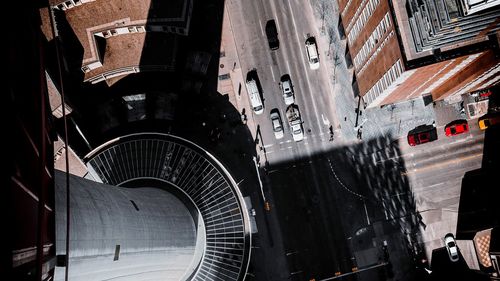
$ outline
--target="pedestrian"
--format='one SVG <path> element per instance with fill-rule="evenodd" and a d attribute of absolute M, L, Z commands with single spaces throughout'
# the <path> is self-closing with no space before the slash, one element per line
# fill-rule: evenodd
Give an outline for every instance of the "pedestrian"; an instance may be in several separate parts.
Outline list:
<path fill-rule="evenodd" d="M 360 127 L 357 132 L 357 137 L 360 141 L 362 138 L 362 132 Z"/>

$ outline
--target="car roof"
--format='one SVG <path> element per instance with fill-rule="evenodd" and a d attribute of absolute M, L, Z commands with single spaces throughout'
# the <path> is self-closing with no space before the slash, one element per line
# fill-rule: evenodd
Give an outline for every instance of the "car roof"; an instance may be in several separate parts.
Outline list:
<path fill-rule="evenodd" d="M 308 40 L 308 43 L 306 45 L 308 51 L 311 57 L 313 57 L 317 56 L 317 52 L 316 47 L 314 42 L 309 42 Z"/>

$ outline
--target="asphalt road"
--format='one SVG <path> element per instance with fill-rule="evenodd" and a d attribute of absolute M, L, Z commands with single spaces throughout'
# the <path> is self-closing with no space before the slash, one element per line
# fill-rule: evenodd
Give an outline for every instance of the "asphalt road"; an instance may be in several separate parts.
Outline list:
<path fill-rule="evenodd" d="M 385 240 L 388 244 L 390 265 L 351 275 L 341 280 L 385 280 L 391 276 L 398 280 L 418 280 L 413 262 L 424 253 L 429 257 L 433 249 L 441 246 L 442 234 L 455 231 L 461 182 L 464 172 L 480 167 L 484 135 L 472 121 L 470 133 L 453 137 L 444 136 L 443 127 L 438 127 L 439 140 L 414 147 L 407 146 L 406 138 L 394 139 L 383 136 L 344 146 L 329 141 L 329 126 L 336 128 L 335 101 L 324 51 L 318 43 L 321 64 L 319 70 L 310 70 L 304 44 L 308 36 L 319 38 L 310 5 L 297 1 L 263 1 L 229 1 L 232 27 L 243 74 L 256 69 L 263 93 L 265 112 L 261 115 L 252 115 L 259 132 L 259 145 L 263 149 L 266 165 L 260 167 L 264 188 L 272 207 L 271 212 L 256 217 L 261 235 L 268 236 L 273 245 L 281 244 L 280 258 L 285 260 L 287 272 L 273 273 L 273 264 L 254 264 L 257 280 L 319 280 L 331 277 L 338 273 L 350 273 L 354 267 L 362 268 L 385 261 L 381 249 Z M 280 76 L 289 74 L 293 83 L 296 103 L 300 107 L 306 139 L 294 143 L 285 119 L 285 106 L 279 86 Z M 279 140 L 274 137 L 268 113 L 275 108 L 279 110 L 285 126 L 285 137 Z M 270 51 L 265 31 L 266 22 L 272 19 L 276 21 L 280 43 L 279 50 Z M 269 251 L 269 245 L 260 245 L 260 252 Z"/>
<path fill-rule="evenodd" d="M 308 36 L 314 36 L 319 39 L 314 26 L 314 20 L 310 6 L 299 1 L 240 1 L 232 3 L 231 16 L 233 30 L 243 74 L 253 69 L 257 71 L 263 93 L 265 112 L 260 115 L 253 114 L 254 121 L 260 128 L 261 141 L 260 145 L 265 149 L 266 160 L 272 164 L 308 155 L 325 149 L 329 144 L 329 125 L 334 122 L 332 91 L 331 85 L 328 81 L 328 71 L 326 67 L 326 58 L 322 56 L 325 50 L 319 50 L 320 60 L 320 68 L 316 70 L 311 70 L 308 63 L 305 47 L 305 42 Z M 294 142 L 286 118 L 286 106 L 282 97 L 279 85 L 281 76 L 286 74 L 290 75 L 295 93 L 295 102 L 299 107 L 302 116 L 305 139 L 300 142 Z M 280 112 L 285 128 L 285 137 L 279 140 L 275 138 L 270 121 L 269 114 L 272 108 L 277 108 Z M 275 19 L 280 45 L 278 50 L 270 51 L 265 31 L 267 20 Z"/>

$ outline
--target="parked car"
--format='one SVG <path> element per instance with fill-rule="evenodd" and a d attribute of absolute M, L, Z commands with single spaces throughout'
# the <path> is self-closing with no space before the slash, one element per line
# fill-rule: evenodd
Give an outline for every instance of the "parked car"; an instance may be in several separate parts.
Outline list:
<path fill-rule="evenodd" d="M 280 139 L 283 138 L 284 135 L 282 122 L 281 118 L 277 109 L 272 109 L 274 110 L 271 110 L 270 116 L 274 134 L 276 139 Z"/>
<path fill-rule="evenodd" d="M 271 50 L 275 50 L 279 48 L 279 43 L 278 34 L 275 22 L 274 20 L 268 20 L 266 24 L 266 33 L 268 41 L 269 46 Z"/>
<path fill-rule="evenodd" d="M 306 51 L 308 59 L 309 64 L 311 69 L 314 70 L 319 68 L 319 57 L 315 40 L 312 36 L 311 38 L 308 38 L 305 44 L 306 46 Z"/>
<path fill-rule="evenodd" d="M 491 126 L 498 124 L 500 124 L 500 113 L 487 113 L 479 118 L 478 121 L 479 128 L 482 130 L 484 130 Z"/>
<path fill-rule="evenodd" d="M 281 82 L 280 86 L 282 91 L 282 95 L 285 103 L 287 105 L 293 104 L 295 102 L 294 98 L 294 94 L 290 77 L 289 75 L 283 75 L 281 78 Z"/>
<path fill-rule="evenodd" d="M 264 107 L 261 96 L 261 92 L 259 86 L 257 82 L 257 77 L 256 72 L 257 71 L 253 70 L 247 74 L 246 85 L 247 91 L 251 106 L 254 111 L 256 115 L 262 114 L 264 111 Z"/>
<path fill-rule="evenodd" d="M 445 246 L 447 250 L 449 257 L 452 262 L 457 262 L 459 259 L 458 247 L 457 247 L 455 239 L 453 234 L 451 233 L 449 233 L 445 235 L 444 240 Z"/>
<path fill-rule="evenodd" d="M 437 131 L 435 126 L 433 125 L 421 125 L 408 132 L 407 139 L 409 146 L 413 146 L 437 140 Z"/>
<path fill-rule="evenodd" d="M 445 126 L 445 135 L 449 137 L 449 136 L 453 136 L 468 132 L 469 131 L 469 127 L 467 121 L 462 119 L 458 120 L 456 120 L 449 123 Z"/>

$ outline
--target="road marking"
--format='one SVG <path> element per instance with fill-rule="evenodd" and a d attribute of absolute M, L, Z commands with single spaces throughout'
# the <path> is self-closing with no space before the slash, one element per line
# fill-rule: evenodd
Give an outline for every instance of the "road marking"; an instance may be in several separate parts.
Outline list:
<path fill-rule="evenodd" d="M 321 115 L 323 122 L 324 125 L 329 126 L 330 124 L 330 120 L 329 122 L 328 118 L 324 117 L 324 116 L 322 113 Z"/>
<path fill-rule="evenodd" d="M 263 26 L 260 20 L 259 19 L 259 23 L 262 35 L 264 36 Z"/>
<path fill-rule="evenodd" d="M 425 171 L 431 169 L 435 169 L 439 167 L 439 166 L 448 165 L 455 163 L 455 164 L 460 163 L 463 161 L 478 157 L 482 157 L 483 153 L 482 152 L 480 153 L 471 155 L 460 158 L 456 158 L 452 159 L 439 163 L 432 164 L 421 168 L 415 168 L 411 170 L 413 171 L 402 172 L 401 175 L 405 176 L 411 173 L 413 173 Z M 413 166 L 415 166 L 415 163 L 413 163 Z"/>
<path fill-rule="evenodd" d="M 268 66 L 270 67 L 273 79 L 273 81 L 277 81 L 276 80 L 273 68 L 272 69 L 272 65 Z"/>
<path fill-rule="evenodd" d="M 265 154 L 269 154 L 275 152 L 273 151 L 268 151 L 266 150 Z"/>
<path fill-rule="evenodd" d="M 265 145 L 262 147 L 267 148 L 272 147 L 274 144 L 267 144 L 269 145 Z"/>
<path fill-rule="evenodd" d="M 289 149 L 293 148 L 293 146 L 288 146 L 287 149 Z"/>
<path fill-rule="evenodd" d="M 291 70 L 288 60 L 284 61 L 286 62 L 287 72 L 287 74 L 291 75 L 290 74 L 290 68 Z M 295 90 L 294 93 L 295 95 Z M 293 85 L 292 86 L 293 88 Z"/>

